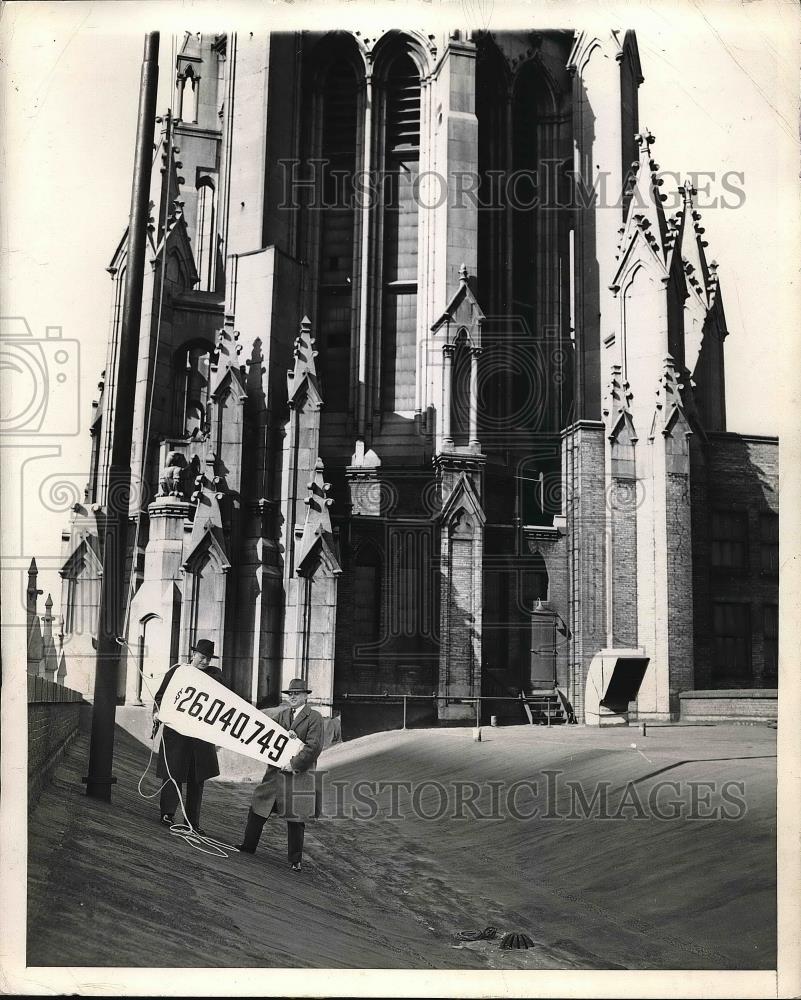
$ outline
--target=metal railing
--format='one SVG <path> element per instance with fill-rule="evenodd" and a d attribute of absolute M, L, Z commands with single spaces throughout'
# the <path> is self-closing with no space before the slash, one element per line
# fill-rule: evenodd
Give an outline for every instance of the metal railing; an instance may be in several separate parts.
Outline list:
<path fill-rule="evenodd" d="M 536 696 L 532 698 L 521 691 L 518 696 L 499 696 L 491 695 L 468 697 L 457 697 L 433 693 L 429 695 L 421 694 L 408 694 L 395 692 L 373 693 L 345 693 L 335 696 L 330 705 L 346 703 L 351 704 L 365 703 L 384 704 L 403 704 L 403 730 L 407 730 L 407 710 L 409 701 L 427 701 L 435 704 L 441 701 L 447 705 L 454 704 L 475 704 L 475 726 L 481 726 L 481 702 L 510 702 L 524 706 L 527 700 L 537 700 Z M 547 725 L 550 726 L 551 714 L 550 710 L 546 713 Z"/>

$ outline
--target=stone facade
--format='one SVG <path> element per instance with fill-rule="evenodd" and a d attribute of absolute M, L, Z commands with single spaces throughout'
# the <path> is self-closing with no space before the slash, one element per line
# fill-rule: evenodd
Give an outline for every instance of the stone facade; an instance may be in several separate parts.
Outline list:
<path fill-rule="evenodd" d="M 633 32 L 524 31 L 434 34 L 419 32 L 187 36 L 176 64 L 175 114 L 165 116 L 152 181 L 153 204 L 137 373 L 118 371 L 119 308 L 126 272 L 124 239 L 110 264 L 113 309 L 106 368 L 92 425 L 93 456 L 87 495 L 64 536 L 64 615 L 71 684 L 89 690 L 106 512 L 121 504 L 130 519 L 125 654 L 118 687 L 121 702 L 145 703 L 164 672 L 201 635 L 215 640 L 228 684 L 255 704 L 275 703 L 290 676 L 306 677 L 323 712 L 331 713 L 346 693 L 427 695 L 442 721 L 474 718 L 476 697 L 499 697 L 556 685 L 582 719 L 588 671 L 600 649 L 647 666 L 635 707 L 642 717 L 674 717 L 682 691 L 727 683 L 726 650 L 731 650 L 744 685 L 771 681 L 776 580 L 770 568 L 776 508 L 776 442 L 726 433 L 723 362 L 726 327 L 716 263 L 708 262 L 691 184 L 681 187 L 677 211 L 668 217 L 651 135 L 639 130 L 636 95 L 643 76 Z M 116 387 L 124 376 L 137 378 L 131 496 L 109 497 L 106 479 Z M 736 603 L 751 603 L 748 637 L 729 622 Z M 736 511 L 706 518 L 736 493 Z M 745 518 L 747 555 L 732 533 Z"/>

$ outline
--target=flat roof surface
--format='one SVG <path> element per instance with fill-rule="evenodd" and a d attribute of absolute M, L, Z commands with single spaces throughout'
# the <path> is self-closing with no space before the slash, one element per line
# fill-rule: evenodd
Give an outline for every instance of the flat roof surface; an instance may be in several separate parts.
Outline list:
<path fill-rule="evenodd" d="M 67 753 L 29 819 L 28 966 L 443 969 L 772 969 L 776 963 L 776 731 L 768 726 L 720 724 L 639 728 L 597 730 L 578 726 L 485 728 L 476 743 L 469 728 L 396 731 L 366 736 L 328 749 L 321 759 L 324 817 L 307 824 L 303 873 L 288 870 L 285 821 L 268 819 L 257 854 L 219 857 L 199 852 L 158 824 L 158 798 L 142 799 L 136 787 L 148 761 L 148 748 L 118 727 L 112 804 L 87 798 L 79 777 L 85 772 L 88 738 L 82 734 Z M 254 784 L 207 781 L 201 822 L 207 834 L 236 845 L 240 840 Z M 511 930 L 529 934 L 535 947 L 517 951 L 500 950 L 500 937 Z M 467 943 L 458 934 L 495 926 L 497 938 Z M 154 762 L 142 786 L 147 793 L 158 790 Z"/>

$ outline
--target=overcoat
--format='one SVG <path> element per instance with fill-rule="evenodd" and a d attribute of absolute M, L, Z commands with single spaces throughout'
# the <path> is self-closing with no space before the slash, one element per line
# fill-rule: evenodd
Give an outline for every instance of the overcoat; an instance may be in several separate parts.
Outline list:
<path fill-rule="evenodd" d="M 163 726 L 157 769 L 158 778 L 168 778 L 170 774 L 177 783 L 188 781 L 202 781 L 218 776 L 220 772 L 215 745 L 205 741 L 178 733 L 167 726 Z M 175 664 L 166 673 L 154 699 L 156 705 L 160 707 L 163 695 L 175 671 L 182 664 Z M 210 677 L 222 683 L 222 671 L 216 667 L 210 667 L 204 672 Z M 169 775 L 165 763 L 165 752 L 169 769 Z"/>
<path fill-rule="evenodd" d="M 299 773 L 288 773 L 274 767 L 268 767 L 262 781 L 255 789 L 251 805 L 253 811 L 264 818 L 269 817 L 273 810 L 281 818 L 297 821 L 312 819 L 319 814 L 316 775 L 316 763 L 324 745 L 324 727 L 321 715 L 306 704 L 297 712 L 294 720 L 290 726 L 291 710 L 290 705 L 282 705 L 277 709 L 271 709 L 266 714 L 284 728 L 295 733 L 305 745 L 290 761 L 290 766 Z"/>

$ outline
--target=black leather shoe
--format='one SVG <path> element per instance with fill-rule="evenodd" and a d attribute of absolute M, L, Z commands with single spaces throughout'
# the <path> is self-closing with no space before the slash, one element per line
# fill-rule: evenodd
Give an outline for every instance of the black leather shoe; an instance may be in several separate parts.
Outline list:
<path fill-rule="evenodd" d="M 174 822 L 174 814 L 163 814 L 160 819 L 161 825 L 168 827 L 172 826 Z"/>
<path fill-rule="evenodd" d="M 243 844 L 239 844 L 236 849 L 241 853 L 255 854 L 255 848 L 249 848 Z"/>
<path fill-rule="evenodd" d="M 301 872 L 302 868 L 301 869 L 301 864 L 300 862 L 296 862 L 291 864 L 291 870 L 294 872 Z"/>

